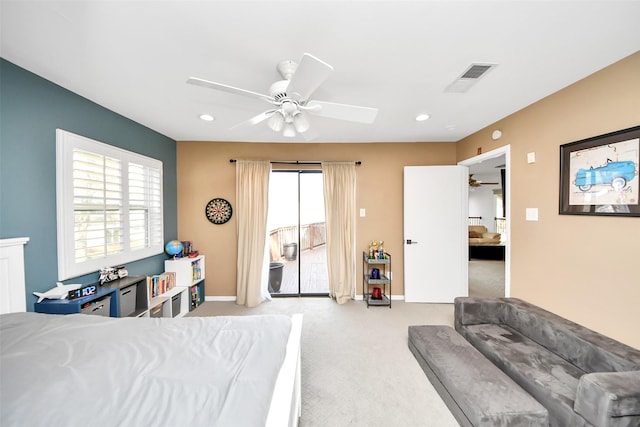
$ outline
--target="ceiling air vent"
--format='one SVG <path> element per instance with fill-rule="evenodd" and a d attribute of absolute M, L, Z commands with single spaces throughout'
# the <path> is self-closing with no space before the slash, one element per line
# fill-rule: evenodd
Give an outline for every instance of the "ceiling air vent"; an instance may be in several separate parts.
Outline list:
<path fill-rule="evenodd" d="M 472 64 L 455 80 L 445 89 L 445 92 L 462 93 L 466 92 L 482 77 L 490 70 L 496 66 L 496 64 Z"/>

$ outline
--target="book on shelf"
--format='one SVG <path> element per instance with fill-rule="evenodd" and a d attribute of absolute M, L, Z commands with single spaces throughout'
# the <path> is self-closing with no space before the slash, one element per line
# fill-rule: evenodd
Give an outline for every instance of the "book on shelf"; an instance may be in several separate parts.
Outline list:
<path fill-rule="evenodd" d="M 154 298 L 167 292 L 174 288 L 176 284 L 176 276 L 175 272 L 164 272 L 161 274 L 147 277 L 147 280 L 150 298 Z"/>
<path fill-rule="evenodd" d="M 202 277 L 202 271 L 199 260 L 192 263 L 192 279 L 194 282 L 200 280 Z"/>
<path fill-rule="evenodd" d="M 200 289 L 200 287 L 194 284 L 191 288 L 191 305 L 192 309 L 197 307 L 199 304 L 201 300 Z"/>

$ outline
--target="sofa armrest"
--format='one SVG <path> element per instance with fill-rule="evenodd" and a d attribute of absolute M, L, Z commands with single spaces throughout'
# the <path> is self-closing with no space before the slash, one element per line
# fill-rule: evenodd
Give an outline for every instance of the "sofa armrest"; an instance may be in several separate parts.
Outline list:
<path fill-rule="evenodd" d="M 596 427 L 637 425 L 640 421 L 640 371 L 629 371 L 627 372 L 606 372 L 585 374 L 580 378 L 573 410 Z"/>
<path fill-rule="evenodd" d="M 469 325 L 491 323 L 499 324 L 503 323 L 504 315 L 504 301 L 498 298 L 458 297 L 454 299 L 454 319 L 455 329 L 460 332 L 462 326 Z"/>

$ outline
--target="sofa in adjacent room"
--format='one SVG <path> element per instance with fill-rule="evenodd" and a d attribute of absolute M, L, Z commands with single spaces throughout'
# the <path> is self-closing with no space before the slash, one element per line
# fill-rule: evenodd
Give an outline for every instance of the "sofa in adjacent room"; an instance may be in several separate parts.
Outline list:
<path fill-rule="evenodd" d="M 500 244 L 501 240 L 501 234 L 499 233 L 489 232 L 485 226 L 481 225 L 469 225 L 468 228 L 468 239 L 470 245 L 491 244 Z"/>
<path fill-rule="evenodd" d="M 488 232 L 486 227 L 481 225 L 470 225 L 468 233 L 469 255 L 469 259 L 505 260 L 505 246 L 501 240 L 502 238 L 501 233 Z"/>
<path fill-rule="evenodd" d="M 492 362 L 547 409 L 551 426 L 640 427 L 640 351 L 522 300 L 514 298 L 484 298 L 460 297 L 455 299 L 455 330 Z"/>

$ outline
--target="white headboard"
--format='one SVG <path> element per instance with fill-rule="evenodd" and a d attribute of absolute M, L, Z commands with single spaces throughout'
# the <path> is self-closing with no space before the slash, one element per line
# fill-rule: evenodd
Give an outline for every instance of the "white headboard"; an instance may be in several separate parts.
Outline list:
<path fill-rule="evenodd" d="M 26 236 L 20 238 L 0 239 L 0 314 L 15 312 L 26 312 L 26 307 L 25 269 L 24 266 L 24 245 L 30 240 Z"/>

